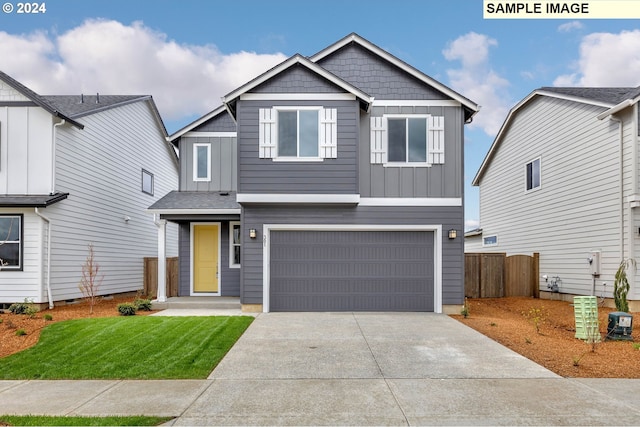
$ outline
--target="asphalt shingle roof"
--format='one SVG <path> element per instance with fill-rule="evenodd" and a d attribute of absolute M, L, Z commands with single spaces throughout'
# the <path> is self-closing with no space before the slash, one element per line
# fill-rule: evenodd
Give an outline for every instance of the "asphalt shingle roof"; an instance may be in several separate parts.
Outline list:
<path fill-rule="evenodd" d="M 186 191 L 172 191 L 147 208 L 150 210 L 171 210 L 192 209 L 196 210 L 201 209 L 240 209 L 241 207 L 236 201 L 236 192 L 208 192 Z"/>
<path fill-rule="evenodd" d="M 540 90 L 597 101 L 615 105 L 627 99 L 632 99 L 637 96 L 640 88 L 628 87 L 542 87 Z"/>

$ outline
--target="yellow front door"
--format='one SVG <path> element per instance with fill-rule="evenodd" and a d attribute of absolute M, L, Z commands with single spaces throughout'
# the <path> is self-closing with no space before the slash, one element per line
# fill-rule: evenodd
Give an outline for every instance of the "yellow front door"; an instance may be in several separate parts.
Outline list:
<path fill-rule="evenodd" d="M 206 225 L 194 225 L 193 234 L 194 234 L 193 255 L 193 289 L 194 293 L 219 293 L 219 288 L 218 274 L 219 268 L 218 262 L 219 238 L 219 224 Z"/>

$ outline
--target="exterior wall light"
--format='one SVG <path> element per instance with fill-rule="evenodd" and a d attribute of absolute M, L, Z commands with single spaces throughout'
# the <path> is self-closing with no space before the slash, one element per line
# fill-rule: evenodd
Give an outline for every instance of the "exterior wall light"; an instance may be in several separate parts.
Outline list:
<path fill-rule="evenodd" d="M 249 236 L 251 239 L 255 239 L 257 237 L 257 233 L 256 229 L 253 229 L 253 228 L 249 230 Z"/>
<path fill-rule="evenodd" d="M 448 232 L 448 238 L 451 239 L 455 239 L 457 236 L 457 230 L 453 229 L 450 229 Z"/>

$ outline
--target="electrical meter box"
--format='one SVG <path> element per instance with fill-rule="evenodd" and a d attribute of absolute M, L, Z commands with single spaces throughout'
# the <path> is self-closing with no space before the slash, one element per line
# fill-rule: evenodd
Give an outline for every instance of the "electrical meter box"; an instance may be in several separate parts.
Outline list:
<path fill-rule="evenodd" d="M 623 312 L 611 312 L 608 316 L 607 338 L 613 340 L 632 340 L 632 320 L 633 318 L 631 314 Z"/>
<path fill-rule="evenodd" d="M 596 250 L 589 252 L 588 263 L 589 261 L 591 275 L 595 276 L 599 276 L 600 275 L 601 265 L 601 251 Z"/>

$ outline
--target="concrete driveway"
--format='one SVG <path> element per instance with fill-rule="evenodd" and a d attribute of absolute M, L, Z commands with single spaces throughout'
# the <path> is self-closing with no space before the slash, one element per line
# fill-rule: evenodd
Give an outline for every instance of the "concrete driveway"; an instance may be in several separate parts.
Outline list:
<path fill-rule="evenodd" d="M 605 383 L 600 384 L 603 394 L 585 382 L 567 380 L 511 351 L 445 315 L 418 313 L 271 313 L 261 314 L 210 376 L 213 382 L 176 421 L 175 425 L 432 425 L 455 424 L 469 425 L 576 424 L 635 424 L 640 420 L 638 407 L 640 399 L 632 390 L 640 385 L 638 381 L 617 385 L 619 392 L 629 391 L 627 400 L 612 400 L 607 397 Z"/>

